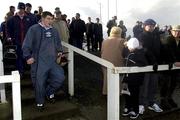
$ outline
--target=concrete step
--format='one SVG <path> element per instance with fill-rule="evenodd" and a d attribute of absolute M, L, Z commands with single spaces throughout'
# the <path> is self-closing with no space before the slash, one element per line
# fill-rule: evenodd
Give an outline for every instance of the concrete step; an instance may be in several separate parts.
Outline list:
<path fill-rule="evenodd" d="M 35 103 L 35 94 L 32 86 L 31 88 L 29 87 L 25 88 L 24 86 L 22 89 L 21 87 L 21 103 L 24 105 L 28 105 L 34 103 Z M 69 95 L 65 92 L 62 90 L 60 90 L 56 92 L 55 97 L 57 101 L 62 100 L 68 99 L 67 100 L 69 99 Z M 7 98 L 8 100 L 12 100 L 12 93 L 10 88 L 6 93 Z"/>
<path fill-rule="evenodd" d="M 21 93 L 22 95 L 21 96 L 22 104 L 31 104 L 33 100 L 34 102 L 35 100 L 35 94 L 33 89 L 21 89 Z M 57 100 L 63 100 L 68 98 L 68 96 L 64 91 L 60 90 L 58 92 L 57 91 L 55 95 L 56 99 Z"/>
<path fill-rule="evenodd" d="M 10 120 L 12 117 L 12 113 L 11 115 L 12 111 L 12 106 L 8 103 L 4 103 L 2 104 L 1 102 L 0 107 L 0 120 Z"/>
<path fill-rule="evenodd" d="M 33 104 L 27 106 L 23 106 L 22 109 L 23 113 L 22 111 L 23 120 L 53 120 L 58 118 L 58 120 L 64 120 L 64 119 L 74 115 L 78 115 L 80 113 L 78 107 L 75 105 L 69 102 L 65 101 L 59 101 L 54 104 L 49 104 L 49 103 L 45 105 L 45 110 L 42 112 L 37 111 L 36 107 L 34 106 L 36 105 L 31 105 Z"/>
<path fill-rule="evenodd" d="M 22 105 L 22 116 L 23 120 L 64 120 L 73 116 L 77 116 L 81 115 L 79 114 L 80 112 L 78 106 L 67 101 L 63 101 L 58 101 L 54 104 L 50 104 L 50 103 L 45 104 L 45 108 L 43 112 L 39 112 L 36 108 L 34 104 L 26 105 Z M 1 112 L 0 116 L 0 120 L 12 120 L 13 118 L 12 111 L 12 107 L 11 103 L 6 103 L 4 104 L 0 104 L 0 110 Z"/>

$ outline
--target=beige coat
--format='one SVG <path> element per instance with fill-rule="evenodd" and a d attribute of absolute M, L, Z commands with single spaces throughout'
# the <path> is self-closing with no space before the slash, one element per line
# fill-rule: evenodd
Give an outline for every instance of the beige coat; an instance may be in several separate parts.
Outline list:
<path fill-rule="evenodd" d="M 62 20 L 56 20 L 54 21 L 52 26 L 57 29 L 61 40 L 67 43 L 68 43 L 69 37 L 69 31 L 66 23 Z M 64 47 L 63 46 L 64 51 L 66 51 L 68 50 Z"/>
<path fill-rule="evenodd" d="M 118 67 L 123 66 L 123 60 L 122 53 L 124 46 L 124 44 L 125 40 L 121 38 L 117 37 L 109 37 L 109 38 L 103 41 L 102 45 L 102 49 L 101 58 L 102 58 L 112 63 L 113 65 L 114 63 L 114 66 Z M 102 92 L 105 96 L 107 93 L 107 69 L 103 67 L 103 90 Z"/>
<path fill-rule="evenodd" d="M 54 27 L 58 30 L 59 34 L 61 40 L 67 43 L 68 43 L 69 35 L 69 31 L 66 24 L 63 20 L 55 20 L 53 23 L 53 27 Z"/>

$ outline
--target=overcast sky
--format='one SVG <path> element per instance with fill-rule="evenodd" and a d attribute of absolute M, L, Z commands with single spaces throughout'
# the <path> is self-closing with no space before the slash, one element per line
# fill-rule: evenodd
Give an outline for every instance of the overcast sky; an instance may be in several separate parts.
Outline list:
<path fill-rule="evenodd" d="M 153 19 L 162 26 L 171 24 L 172 25 L 176 24 L 180 24 L 180 0 L 117 0 L 117 11 L 116 8 L 116 0 L 109 0 L 109 18 L 111 19 L 111 17 L 117 14 L 118 20 L 117 22 L 122 19 L 123 20 L 128 29 L 128 33 L 131 33 L 130 28 L 132 28 L 137 20 L 139 20 L 143 21 L 148 18 L 152 18 Z M 32 12 L 39 6 L 41 6 L 46 10 L 53 12 L 55 7 L 60 7 L 61 11 L 69 16 L 67 17 L 70 18 L 74 16 L 77 11 L 81 14 L 81 18 L 86 22 L 87 22 L 87 18 L 88 16 L 92 17 L 92 21 L 94 21 L 96 17 L 100 17 L 100 12 L 101 14 L 102 22 L 104 25 L 104 30 L 106 30 L 105 26 L 108 20 L 108 6 L 107 2 L 108 0 L 22 0 L 20 1 L 25 3 L 29 2 L 31 3 L 33 7 Z M 1 10 L 0 13 L 0 22 L 2 22 L 5 15 L 8 11 L 10 5 L 14 5 L 17 9 L 17 5 L 19 1 L 20 0 L 4 0 L 0 5 Z M 101 5 L 101 9 L 100 11 L 100 7 Z"/>

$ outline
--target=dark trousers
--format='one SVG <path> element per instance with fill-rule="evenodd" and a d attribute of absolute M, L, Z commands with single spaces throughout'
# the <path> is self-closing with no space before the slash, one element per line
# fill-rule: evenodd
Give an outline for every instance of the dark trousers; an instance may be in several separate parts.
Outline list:
<path fill-rule="evenodd" d="M 132 85 L 128 84 L 128 86 L 130 93 L 130 97 L 129 95 L 125 95 L 125 100 L 126 104 L 125 102 L 125 107 L 129 110 L 131 110 L 135 112 L 135 113 L 139 113 L 139 98 L 140 86 L 138 85 Z"/>
<path fill-rule="evenodd" d="M 145 73 L 145 75 L 143 83 L 140 89 L 140 105 L 148 105 L 146 106 L 152 105 L 156 102 L 155 98 L 156 92 L 157 94 L 158 84 L 159 77 L 158 73 Z"/>
<path fill-rule="evenodd" d="M 62 68 L 63 67 L 61 67 L 55 63 L 50 66 L 45 64 L 41 62 L 38 62 L 38 64 L 36 63 L 32 64 L 31 67 L 31 76 L 33 84 L 35 89 L 36 103 L 39 104 L 44 104 L 45 100 L 45 96 L 47 95 L 48 96 L 55 93 L 62 85 L 63 82 L 65 77 L 64 76 L 64 72 Z M 35 67 L 39 66 L 38 67 L 38 68 Z"/>
<path fill-rule="evenodd" d="M 96 35 L 95 36 L 95 49 L 97 50 L 99 44 L 99 49 L 101 52 L 102 40 L 103 40 L 102 36 Z"/>
<path fill-rule="evenodd" d="M 171 99 L 174 91 L 176 87 L 177 83 L 177 81 L 178 71 L 170 71 L 162 73 L 161 82 L 161 88 L 160 92 L 161 98 L 166 99 Z"/>
<path fill-rule="evenodd" d="M 21 76 L 24 72 L 25 61 L 23 57 L 23 53 L 21 47 L 22 46 L 17 46 L 17 51 L 16 49 L 17 56 L 16 63 L 16 67 L 20 74 Z"/>
<path fill-rule="evenodd" d="M 87 46 L 88 50 L 90 50 L 90 46 L 92 46 L 92 50 L 96 49 L 95 48 L 95 43 L 93 34 L 91 35 L 87 35 Z"/>
<path fill-rule="evenodd" d="M 78 47 L 76 48 L 82 49 L 83 40 L 83 36 L 82 38 L 72 38 L 73 40 L 73 46 Z"/>

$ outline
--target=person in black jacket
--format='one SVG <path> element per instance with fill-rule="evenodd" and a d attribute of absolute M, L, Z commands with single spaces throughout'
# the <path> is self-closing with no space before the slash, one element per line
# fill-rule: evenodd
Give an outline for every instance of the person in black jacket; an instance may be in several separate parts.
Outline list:
<path fill-rule="evenodd" d="M 99 18 L 96 18 L 96 22 L 97 21 L 94 25 L 94 29 L 95 43 L 95 49 L 96 51 L 99 45 L 99 51 L 101 51 L 101 49 L 103 38 L 103 30 L 102 25 L 103 24 L 99 23 Z"/>
<path fill-rule="evenodd" d="M 76 19 L 71 22 L 70 26 L 71 38 L 74 46 L 76 46 L 78 48 L 82 49 L 82 45 L 84 37 L 84 33 L 86 32 L 86 26 L 84 21 L 80 19 L 80 14 L 78 13 L 76 13 Z"/>
<path fill-rule="evenodd" d="M 22 45 L 26 34 L 28 30 L 34 23 L 30 17 L 31 16 L 28 16 L 25 12 L 25 4 L 21 2 L 20 3 L 19 1 L 18 6 L 19 11 L 13 16 L 7 20 L 7 41 L 13 43 L 11 44 L 16 45 L 16 52 L 17 56 L 16 63 L 16 69 L 19 71 L 21 78 L 23 77 L 25 65 L 25 61 L 23 57 Z"/>
<path fill-rule="evenodd" d="M 174 26 L 171 31 L 171 35 L 167 37 L 166 44 L 163 44 L 163 54 L 162 56 L 164 65 L 165 64 L 169 64 L 169 69 L 171 69 L 173 64 L 175 64 L 177 66 L 180 62 L 180 43 L 179 45 L 180 37 L 180 25 L 176 25 L 178 26 Z M 160 92 L 161 96 L 161 105 L 164 109 L 169 110 L 169 109 L 178 107 L 176 103 L 174 101 L 172 97 L 174 91 L 176 87 L 177 82 L 177 78 L 180 71 L 178 70 L 170 70 L 172 71 L 167 71 L 163 72 L 162 83 L 162 87 Z"/>
<path fill-rule="evenodd" d="M 156 92 L 157 94 L 158 87 L 158 83 L 159 77 L 157 72 L 156 74 L 157 68 L 158 70 L 158 65 L 161 61 L 160 62 L 160 57 L 161 43 L 159 39 L 157 39 L 157 38 L 153 31 L 154 31 L 156 23 L 153 19 L 146 19 L 148 20 L 144 21 L 144 31 L 141 33 L 139 38 L 140 42 L 145 50 L 146 50 L 146 54 L 151 55 L 151 59 L 148 59 L 148 65 L 153 65 L 153 70 L 156 72 L 150 73 L 146 73 L 145 76 L 143 85 L 140 91 L 140 103 L 139 110 L 140 114 L 143 114 L 144 110 L 144 105 L 149 107 L 147 108 L 156 112 L 160 112 L 164 111 L 157 105 L 155 98 Z"/>
<path fill-rule="evenodd" d="M 92 51 L 96 50 L 95 49 L 95 45 L 94 36 L 94 24 L 95 23 L 91 22 L 91 17 L 88 17 L 88 23 L 86 23 L 86 31 L 87 43 L 87 47 L 89 52 L 90 50 L 90 46 L 92 46 Z"/>
<path fill-rule="evenodd" d="M 134 37 L 138 39 L 140 34 L 143 32 L 142 23 L 141 21 L 137 21 L 136 23 L 138 23 L 133 27 L 133 31 Z"/>
<path fill-rule="evenodd" d="M 128 88 L 130 93 L 130 95 L 126 95 L 125 98 L 125 107 L 124 111 L 122 115 L 125 116 L 131 115 L 130 116 L 130 118 L 133 119 L 137 118 L 139 115 L 139 98 L 140 86 L 142 85 L 144 78 L 144 73 L 132 73 L 130 74 L 126 74 L 123 81 L 124 82 L 128 84 Z M 135 38 L 131 38 L 127 43 L 127 48 L 124 49 L 123 53 L 123 57 L 124 57 L 126 62 L 125 63 L 126 66 L 145 66 L 147 65 L 147 61 L 145 56 L 145 52 L 143 48 L 141 46 L 140 48 L 139 41 Z"/>
<path fill-rule="evenodd" d="M 117 16 L 115 16 L 111 18 L 113 19 L 111 20 L 109 20 L 106 26 L 108 28 L 107 32 L 108 36 L 110 36 L 110 32 L 112 27 L 117 26 L 116 19 L 117 21 Z"/>

